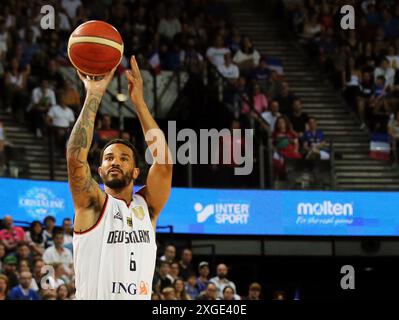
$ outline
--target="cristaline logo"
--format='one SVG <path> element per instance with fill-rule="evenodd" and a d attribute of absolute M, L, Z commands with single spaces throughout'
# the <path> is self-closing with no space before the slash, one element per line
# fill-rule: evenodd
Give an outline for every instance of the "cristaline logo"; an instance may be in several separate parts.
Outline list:
<path fill-rule="evenodd" d="M 304 203 L 302 202 L 298 204 L 297 209 L 297 215 L 312 215 L 319 216 L 323 215 L 334 216 L 353 216 L 354 211 L 352 203 L 333 203 L 330 201 L 326 201 L 319 203 Z"/>

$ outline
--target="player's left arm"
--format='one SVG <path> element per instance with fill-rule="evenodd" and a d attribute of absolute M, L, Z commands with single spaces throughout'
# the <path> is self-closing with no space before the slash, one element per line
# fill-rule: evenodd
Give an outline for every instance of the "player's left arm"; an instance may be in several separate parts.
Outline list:
<path fill-rule="evenodd" d="M 146 186 L 139 191 L 139 192 L 146 200 L 149 207 L 151 218 L 154 225 L 162 209 L 166 203 L 169 197 L 171 189 L 172 173 L 173 162 L 171 154 L 164 135 L 157 124 L 149 111 L 144 99 L 143 92 L 143 81 L 135 58 L 132 55 L 130 63 L 131 65 L 131 70 L 125 72 L 129 85 L 129 95 L 136 109 L 139 120 L 148 146 L 154 160 L 147 177 Z"/>

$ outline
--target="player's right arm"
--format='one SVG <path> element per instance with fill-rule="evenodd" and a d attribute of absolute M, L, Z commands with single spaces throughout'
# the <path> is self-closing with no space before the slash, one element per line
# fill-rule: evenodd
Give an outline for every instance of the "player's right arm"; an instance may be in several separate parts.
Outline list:
<path fill-rule="evenodd" d="M 86 77 L 78 73 L 80 78 L 84 84 L 86 89 L 86 98 L 80 114 L 74 126 L 69 139 L 67 147 L 67 157 L 68 179 L 74 205 L 75 213 L 74 228 L 78 233 L 89 229 L 97 222 L 105 201 L 106 196 L 94 179 L 92 178 L 90 168 L 87 159 L 93 137 L 95 119 L 101 100 L 108 85 L 114 73 L 115 68 L 101 80 L 97 81 L 87 79 Z"/>

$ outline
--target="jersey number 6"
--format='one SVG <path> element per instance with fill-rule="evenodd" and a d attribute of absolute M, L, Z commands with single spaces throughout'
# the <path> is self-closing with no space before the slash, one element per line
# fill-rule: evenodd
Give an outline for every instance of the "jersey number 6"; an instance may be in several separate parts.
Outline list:
<path fill-rule="evenodd" d="M 130 271 L 136 271 L 136 262 L 133 258 L 134 253 L 132 252 L 131 251 L 130 262 Z"/>

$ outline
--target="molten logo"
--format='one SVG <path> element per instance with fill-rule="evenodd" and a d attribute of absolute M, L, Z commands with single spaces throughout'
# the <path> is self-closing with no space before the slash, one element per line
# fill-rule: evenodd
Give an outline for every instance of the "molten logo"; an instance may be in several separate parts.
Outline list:
<path fill-rule="evenodd" d="M 333 203 L 330 201 L 325 201 L 321 203 L 299 203 L 297 207 L 297 215 L 314 215 L 319 216 L 323 215 L 336 216 L 352 216 L 354 211 L 352 203 Z"/>

